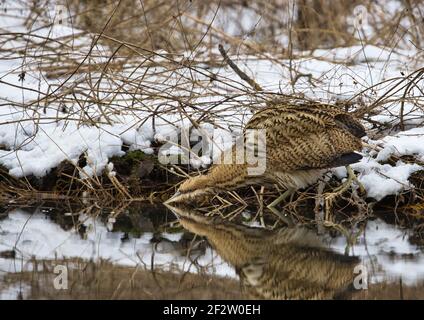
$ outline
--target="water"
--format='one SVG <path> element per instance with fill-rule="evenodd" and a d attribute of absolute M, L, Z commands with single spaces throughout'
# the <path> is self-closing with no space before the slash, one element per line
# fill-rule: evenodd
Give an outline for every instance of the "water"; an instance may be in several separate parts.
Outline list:
<path fill-rule="evenodd" d="M 331 237 L 327 234 L 317 235 L 315 231 L 304 228 L 268 230 L 232 222 L 215 217 L 208 217 L 198 212 L 142 204 L 121 206 L 112 210 L 102 209 L 96 204 L 82 208 L 53 204 L 34 207 L 18 208 L 4 207 L 0 216 L 0 299 L 77 298 L 225 298 L 349 298 L 424 298 L 422 287 L 424 276 L 424 257 L 422 249 L 411 241 L 412 235 L 410 231 L 377 219 L 370 220 L 360 228 L 351 231 L 356 240 L 350 246 L 345 236 Z M 54 280 L 61 273 L 54 269 L 57 264 L 71 270 L 67 276 L 70 284 L 67 289 L 56 289 Z"/>

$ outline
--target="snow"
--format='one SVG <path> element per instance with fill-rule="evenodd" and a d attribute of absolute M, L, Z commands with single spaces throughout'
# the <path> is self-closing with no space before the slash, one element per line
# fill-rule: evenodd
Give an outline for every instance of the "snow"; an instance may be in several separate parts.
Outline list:
<path fill-rule="evenodd" d="M 42 177 L 64 160 L 67 159 L 76 164 L 80 155 L 85 152 L 88 164 L 83 169 L 84 174 L 88 176 L 101 173 L 108 162 L 109 158 L 115 155 L 123 155 L 125 152 L 121 151 L 122 141 L 117 135 L 112 132 L 117 130 L 110 126 L 105 128 L 105 131 L 101 131 L 93 127 L 83 127 L 77 128 L 76 124 L 70 123 L 64 128 L 59 128 L 54 125 L 38 125 L 39 134 L 27 133 L 34 127 L 26 128 L 18 124 L 9 125 L 10 129 L 6 131 L 1 132 L 0 142 L 9 147 L 16 148 L 15 152 L 0 150 L 1 164 L 10 169 L 9 173 L 16 177 L 21 177 L 33 174 L 37 177 Z M 12 140 L 15 145 L 9 145 Z M 15 134 L 19 139 L 14 139 Z"/>
<path fill-rule="evenodd" d="M 407 178 L 413 173 L 423 168 L 421 166 L 414 164 L 405 164 L 401 161 L 397 162 L 396 166 L 376 164 L 369 166 L 370 161 L 363 169 L 362 173 L 359 177 L 359 181 L 363 184 L 367 192 L 367 197 L 371 197 L 378 201 L 389 195 L 394 195 L 410 187 L 410 184 Z M 355 169 L 360 168 L 361 164 L 351 166 Z"/>
<path fill-rule="evenodd" d="M 367 197 L 373 198 L 378 201 L 389 195 L 395 195 L 414 186 L 407 180 L 413 173 L 424 169 L 421 165 L 414 163 L 406 163 L 401 160 L 397 160 L 394 165 L 387 163 L 390 156 L 413 156 L 418 161 L 422 162 L 424 159 L 424 128 L 416 128 L 400 132 L 394 136 L 387 136 L 379 140 L 368 140 L 367 143 L 379 150 L 372 149 L 363 151 L 365 156 L 357 163 L 350 166 L 359 173 L 358 179 L 367 191 Z M 343 178 L 347 176 L 346 169 L 344 167 L 333 169 L 333 173 L 339 178 Z"/>
<path fill-rule="evenodd" d="M 405 155 L 416 156 L 417 160 L 424 161 L 424 128 L 415 128 L 404 132 L 400 132 L 394 136 L 388 136 L 382 139 L 384 147 L 383 150 L 381 150 L 376 158 L 377 161 L 385 161 L 392 155 L 400 156 Z"/>

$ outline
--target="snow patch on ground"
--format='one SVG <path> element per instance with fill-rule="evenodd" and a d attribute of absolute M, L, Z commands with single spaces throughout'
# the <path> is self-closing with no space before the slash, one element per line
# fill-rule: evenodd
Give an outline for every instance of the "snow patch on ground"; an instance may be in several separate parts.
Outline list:
<path fill-rule="evenodd" d="M 389 195 L 394 195 L 406 190 L 414 186 L 408 180 L 411 174 L 420 170 L 424 170 L 424 167 L 415 163 L 406 163 L 401 160 L 397 160 L 394 165 L 387 163 L 387 160 L 392 156 L 400 157 L 403 156 L 413 156 L 418 161 L 423 162 L 424 158 L 424 128 L 415 128 L 407 131 L 400 132 L 393 136 L 387 136 L 379 140 L 369 140 L 366 142 L 374 148 L 366 147 L 363 153 L 365 157 L 361 161 L 350 166 L 356 171 L 359 172 L 358 179 L 366 189 L 367 197 L 373 198 L 378 201 Z M 333 169 L 333 173 L 339 178 L 345 178 L 347 174 L 345 167 L 342 167 Z"/>

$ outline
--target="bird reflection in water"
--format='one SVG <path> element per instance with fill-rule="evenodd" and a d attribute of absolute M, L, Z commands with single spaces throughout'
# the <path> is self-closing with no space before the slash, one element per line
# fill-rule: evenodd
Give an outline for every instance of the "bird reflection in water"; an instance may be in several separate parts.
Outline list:
<path fill-rule="evenodd" d="M 223 259 L 234 267 L 240 279 L 242 289 L 248 298 L 263 299 L 321 299 L 348 298 L 353 290 L 354 268 L 361 261 L 356 257 L 343 255 L 326 248 L 322 240 L 312 231 L 301 227 L 272 230 L 250 227 L 233 223 L 217 217 L 207 217 L 193 210 L 169 207 L 178 217 L 182 226 L 190 232 L 205 237 Z"/>

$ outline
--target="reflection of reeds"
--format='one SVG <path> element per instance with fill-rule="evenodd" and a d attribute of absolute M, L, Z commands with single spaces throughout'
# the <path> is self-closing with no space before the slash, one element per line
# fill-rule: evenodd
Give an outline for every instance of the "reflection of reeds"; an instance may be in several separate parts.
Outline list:
<path fill-rule="evenodd" d="M 188 273 L 182 273 L 177 270 L 173 272 L 166 272 L 159 270 L 151 271 L 141 266 L 133 268 L 114 265 L 106 261 L 91 262 L 80 259 L 75 259 L 51 261 L 39 261 L 34 259 L 30 261 L 34 266 L 33 271 L 7 274 L 2 280 L 2 288 L 19 284 L 21 288 L 29 286 L 28 292 L 23 291 L 23 298 L 28 299 L 138 299 L 242 299 L 237 281 L 228 278 Z M 62 265 L 68 268 L 69 283 L 68 290 L 56 290 L 53 285 L 53 280 L 58 275 L 53 272 L 55 265 Z"/>
<path fill-rule="evenodd" d="M 389 279 L 385 282 L 372 285 L 368 290 L 362 290 L 353 298 L 360 300 L 415 300 L 420 300 L 424 299 L 424 283 L 421 281 L 419 281 L 413 285 L 407 285 L 403 284 L 401 279 Z"/>

